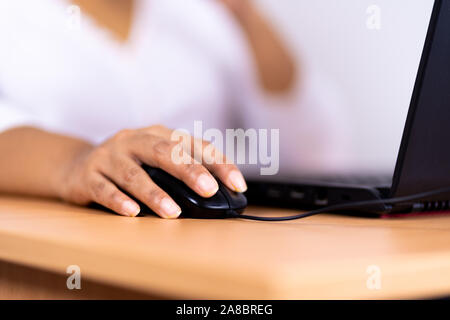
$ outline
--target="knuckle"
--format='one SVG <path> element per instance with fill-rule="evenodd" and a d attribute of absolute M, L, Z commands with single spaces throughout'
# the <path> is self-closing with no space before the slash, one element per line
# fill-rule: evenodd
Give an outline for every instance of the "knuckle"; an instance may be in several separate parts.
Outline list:
<path fill-rule="evenodd" d="M 158 136 L 152 133 L 148 132 L 142 132 L 142 131 L 137 134 L 137 139 L 141 140 L 142 141 L 151 141 L 149 142 L 159 141 L 161 138 Z"/>
<path fill-rule="evenodd" d="M 133 131 L 134 130 L 128 129 L 123 129 L 116 133 L 113 139 L 116 140 L 121 140 L 126 139 L 130 137 Z"/>
<path fill-rule="evenodd" d="M 140 171 L 138 167 L 131 167 L 133 168 L 126 169 L 124 174 L 123 179 L 126 184 L 130 184 L 134 182 Z"/>
<path fill-rule="evenodd" d="M 153 149 L 156 155 L 160 156 L 164 156 L 169 155 L 172 149 L 175 145 L 175 144 L 171 142 L 164 139 L 162 139 L 160 140 L 154 144 Z"/>
<path fill-rule="evenodd" d="M 164 192 L 163 191 L 156 188 L 155 188 L 150 191 L 149 200 L 154 204 L 159 204 L 166 196 Z"/>
<path fill-rule="evenodd" d="M 102 193 L 104 192 L 106 185 L 107 184 L 103 181 L 92 181 L 89 186 L 90 189 L 95 199 L 99 199 L 102 198 Z"/>
<path fill-rule="evenodd" d="M 120 210 L 121 205 L 121 201 L 123 197 L 120 191 L 116 190 L 115 190 L 111 192 L 103 199 L 104 205 L 114 210 Z"/>
<path fill-rule="evenodd" d="M 119 201 L 122 197 L 122 193 L 120 191 L 116 190 L 113 190 L 108 196 L 108 202 L 112 204 L 119 202 Z"/>
<path fill-rule="evenodd" d="M 184 176 L 189 179 L 194 180 L 203 173 L 204 173 L 206 169 L 204 169 L 201 165 L 193 163 L 186 163 L 188 164 L 183 164 L 183 166 L 182 171 Z"/>

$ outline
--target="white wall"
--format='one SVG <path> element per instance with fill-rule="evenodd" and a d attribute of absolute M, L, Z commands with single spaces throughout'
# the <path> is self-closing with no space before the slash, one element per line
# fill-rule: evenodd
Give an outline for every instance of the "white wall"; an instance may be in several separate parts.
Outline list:
<path fill-rule="evenodd" d="M 378 0 L 374 1 L 360 0 L 257 0 L 274 20 L 303 61 L 327 73 L 342 93 L 352 117 L 351 122 L 356 133 L 353 138 L 356 148 L 356 157 L 361 168 L 376 169 L 392 169 L 395 163 L 418 66 L 434 0 Z M 371 30 L 365 25 L 369 15 L 365 12 L 370 5 L 377 5 L 381 10 L 381 30 Z"/>

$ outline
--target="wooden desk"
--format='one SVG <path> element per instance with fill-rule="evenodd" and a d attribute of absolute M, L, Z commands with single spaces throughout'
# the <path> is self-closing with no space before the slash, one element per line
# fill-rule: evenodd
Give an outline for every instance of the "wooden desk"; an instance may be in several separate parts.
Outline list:
<path fill-rule="evenodd" d="M 274 223 L 233 220 L 214 221 L 198 220 L 180 220 L 168 221 L 149 216 L 133 219 L 55 202 L 2 196 L 0 200 L 0 268 L 0 298 L 139 298 L 158 297 L 191 298 L 299 299 L 305 298 L 427 298 L 450 295 L 450 216 L 439 216 L 398 220 L 355 218 L 332 215 L 322 215 L 292 222 Z M 67 290 L 66 285 L 66 267 L 77 264 L 81 268 L 82 290 Z M 367 268 L 374 265 L 381 271 L 381 289 L 367 288 Z M 250 208 L 248 214 L 293 214 L 289 210 Z"/>

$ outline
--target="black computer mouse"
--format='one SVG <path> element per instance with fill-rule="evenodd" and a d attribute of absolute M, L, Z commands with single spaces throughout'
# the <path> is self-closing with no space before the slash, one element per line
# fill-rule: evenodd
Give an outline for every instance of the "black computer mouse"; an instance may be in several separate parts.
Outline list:
<path fill-rule="evenodd" d="M 244 194 L 234 192 L 217 179 L 219 186 L 218 192 L 213 196 L 209 198 L 204 198 L 192 190 L 183 182 L 164 171 L 160 169 L 151 167 L 144 165 L 144 169 L 155 183 L 169 195 L 179 205 L 182 210 L 181 217 L 186 218 L 215 219 L 219 219 L 228 218 L 231 211 L 241 214 L 247 206 L 247 200 Z"/>

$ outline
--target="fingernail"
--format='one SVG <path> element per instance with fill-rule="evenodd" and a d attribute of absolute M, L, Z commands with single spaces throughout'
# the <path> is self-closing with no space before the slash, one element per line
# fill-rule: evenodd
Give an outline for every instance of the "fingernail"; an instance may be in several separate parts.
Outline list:
<path fill-rule="evenodd" d="M 161 201 L 160 206 L 161 208 L 166 219 L 167 218 L 172 219 L 177 218 L 179 217 L 181 213 L 181 209 L 173 200 L 166 198 L 165 198 Z"/>
<path fill-rule="evenodd" d="M 233 171 L 229 174 L 229 178 L 230 182 L 234 188 L 234 191 L 239 192 L 243 192 L 247 191 L 247 185 L 243 176 L 239 171 Z"/>
<path fill-rule="evenodd" d="M 203 195 L 208 197 L 213 195 L 217 192 L 219 187 L 216 180 L 215 179 L 206 174 L 201 174 L 197 181 L 197 185 L 203 194 Z"/>
<path fill-rule="evenodd" d="M 128 200 L 123 202 L 122 207 L 123 212 L 127 215 L 133 217 L 137 216 L 140 212 L 140 207 L 136 204 L 133 202 Z"/>

